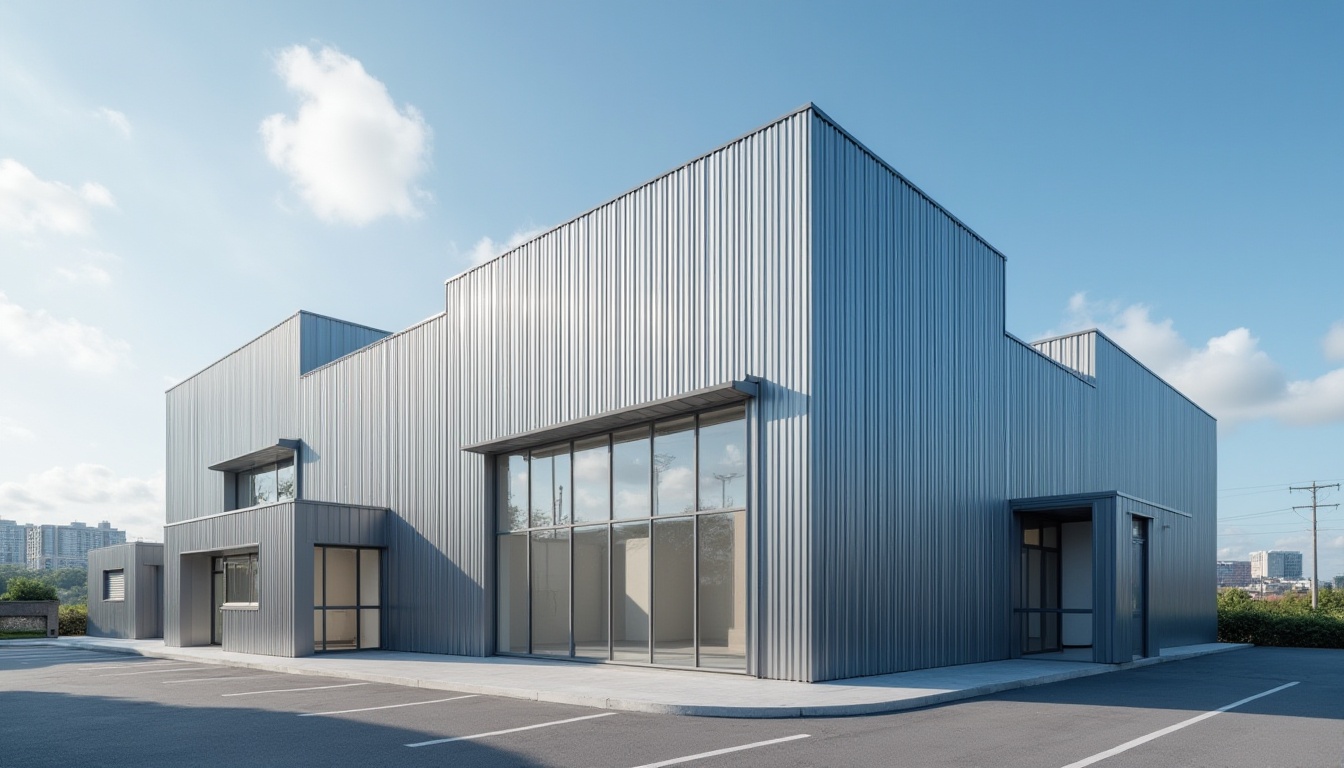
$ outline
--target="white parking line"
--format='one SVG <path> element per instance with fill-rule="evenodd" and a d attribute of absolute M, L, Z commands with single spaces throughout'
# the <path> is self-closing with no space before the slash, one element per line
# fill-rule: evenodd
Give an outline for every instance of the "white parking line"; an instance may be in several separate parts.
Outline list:
<path fill-rule="evenodd" d="M 1205 713 L 1130 741 L 1113 748 L 1068 765 L 1063 768 L 1083 768 L 1151 741 L 1240 706 L 1247 703 L 1297 685 L 1299 681 L 1294 681 L 1240 700 L 1215 710 Z"/>
<path fill-rule="evenodd" d="M 98 654 L 70 654 L 70 652 L 58 652 L 58 654 L 0 654 L 0 659 L 79 659 L 86 660 L 98 658 Z"/>
<path fill-rule="evenodd" d="M 436 700 L 406 703 L 372 707 L 325 712 L 299 714 L 300 717 L 331 715 L 387 709 L 415 706 L 439 703 L 475 697 L 477 694 L 470 694 Z"/>
<path fill-rule="evenodd" d="M 616 711 L 598 714 L 585 716 L 556 721 L 465 736 L 448 738 L 415 743 L 404 745 L 412 748 L 460 741 L 473 740 L 493 736 L 541 728 L 616 715 Z"/>
<path fill-rule="evenodd" d="M 354 683 L 300 688 L 230 693 L 220 695 L 226 697 L 292 692 L 329 689 L 367 685 L 368 683 Z"/>
<path fill-rule="evenodd" d="M 127 676 L 148 674 L 160 672 L 182 672 L 196 669 L 198 667 L 192 666 L 157 666 L 153 669 L 136 672 L 126 672 L 98 675 L 94 675 L 98 677 Z"/>
<path fill-rule="evenodd" d="M 810 734 L 799 734 L 792 736 L 757 742 L 740 746 L 721 749 L 662 761 L 639 766 L 636 768 L 661 768 L 665 766 L 669 766 L 760 747 L 808 738 Z"/>
<path fill-rule="evenodd" d="M 281 676 L 277 674 L 264 674 L 262 675 L 242 675 L 220 676 L 202 678 L 184 679 L 161 681 L 164 684 L 176 684 L 222 680 L 233 680 L 246 679 L 251 680 Z"/>

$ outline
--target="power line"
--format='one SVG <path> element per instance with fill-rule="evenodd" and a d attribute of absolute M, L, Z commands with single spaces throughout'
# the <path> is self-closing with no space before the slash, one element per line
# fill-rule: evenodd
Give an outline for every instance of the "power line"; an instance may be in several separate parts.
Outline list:
<path fill-rule="evenodd" d="M 1300 490 L 1309 490 L 1312 495 L 1312 501 L 1310 507 L 1312 511 L 1312 559 L 1313 565 L 1311 587 L 1312 606 L 1313 610 L 1318 609 L 1317 589 L 1319 577 L 1317 537 L 1317 513 L 1318 507 L 1333 507 L 1337 508 L 1340 504 L 1319 504 L 1317 499 L 1318 491 L 1329 488 L 1340 489 L 1339 483 L 1325 485 L 1314 482 L 1309 486 L 1294 486 L 1289 488 L 1290 492 Z M 1294 510 L 1308 508 L 1305 506 L 1295 506 Z"/>

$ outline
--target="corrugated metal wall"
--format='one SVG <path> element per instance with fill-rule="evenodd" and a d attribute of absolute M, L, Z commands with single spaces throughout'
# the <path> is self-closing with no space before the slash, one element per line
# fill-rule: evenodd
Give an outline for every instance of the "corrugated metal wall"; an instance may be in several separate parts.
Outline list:
<path fill-rule="evenodd" d="M 1010 543 L 1011 520 L 1004 512 L 1006 419 L 1003 326 L 1004 263 L 1002 256 L 823 116 L 815 117 L 813 132 L 814 276 L 813 525 L 813 590 L 818 642 L 814 650 L 814 679 L 829 679 L 1006 658 L 1009 646 L 1008 562 L 1017 555 Z"/>
<path fill-rule="evenodd" d="M 210 590 L 211 551 L 258 551 L 258 606 L 256 610 L 229 609 L 224 612 L 223 650 L 290 657 L 312 654 L 313 548 L 315 544 L 386 546 L 387 512 L 382 509 L 350 505 L 292 502 L 236 511 L 168 526 L 164 561 L 179 564 L 165 585 L 167 603 L 178 607 L 165 624 L 165 643 L 170 646 L 209 644 L 212 609 Z"/>
<path fill-rule="evenodd" d="M 1134 498 L 1119 498 L 1112 531 L 1100 524 L 1093 527 L 1097 535 L 1114 536 L 1116 573 L 1105 577 L 1115 590 L 1129 589 L 1130 514 L 1151 517 L 1149 614 L 1152 644 L 1159 648 L 1213 641 L 1216 634 L 1216 575 L 1212 567 L 1216 554 L 1216 424 L 1214 419 L 1156 376 L 1102 334 L 1087 331 L 1074 341 L 1056 340 L 1047 346 L 1055 353 L 1064 348 L 1091 350 L 1095 368 L 1091 384 L 1021 342 L 1010 343 L 1012 430 L 1007 456 L 1010 463 L 1010 497 L 1019 498 L 1114 491 Z M 1127 638 L 1129 616 L 1117 607 L 1115 632 Z M 1127 651 L 1118 645 L 1105 651 L 1127 660 Z"/>
<path fill-rule="evenodd" d="M 750 410 L 757 429 L 754 513 L 753 673 L 772 678 L 819 680 L 1006 657 L 1012 632 L 1009 564 L 1017 554 L 1006 498 L 1119 488 L 1170 507 L 1211 505 L 1212 422 L 1140 369 L 1114 358 L 1104 337 L 1057 340 L 1044 347 L 1071 371 L 1003 333 L 1003 260 L 997 252 L 813 108 L 802 109 L 631 191 L 446 284 L 444 313 L 395 336 L 307 314 L 297 316 L 169 393 L 169 521 L 219 510 L 223 497 L 218 475 L 203 468 L 285 437 L 301 438 L 301 493 L 308 499 L 388 508 L 384 644 L 402 650 L 480 655 L 494 652 L 490 460 L 460 448 L 748 377 L 761 379 L 760 397 Z M 1198 444 L 1194 479 L 1166 474 L 1190 439 Z M 237 539 L 243 532 L 222 523 L 198 542 Z M 182 570 L 169 589 L 200 590 L 199 577 Z M 177 640 L 199 638 L 199 625 L 187 620 Z M 1202 517 L 1200 522 L 1189 551 L 1205 552 Z M 377 342 L 338 360 L 347 347 Z"/>
<path fill-rule="evenodd" d="M 88 551 L 88 632 L 90 636 L 138 639 L 160 637 L 162 633 L 162 601 L 161 570 L 163 563 L 163 548 L 161 544 L 145 543 L 130 543 Z M 125 599 L 119 602 L 103 600 L 103 575 L 104 571 L 121 569 L 124 575 Z"/>

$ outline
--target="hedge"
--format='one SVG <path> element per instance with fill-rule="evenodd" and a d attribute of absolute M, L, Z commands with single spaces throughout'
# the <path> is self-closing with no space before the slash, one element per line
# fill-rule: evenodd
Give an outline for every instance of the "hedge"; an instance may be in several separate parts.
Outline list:
<path fill-rule="evenodd" d="M 1242 609 L 1221 608 L 1218 613 L 1218 642 L 1248 643 L 1265 646 L 1344 649 L 1344 618 L 1327 613 L 1296 613 L 1276 612 L 1250 607 Z"/>
<path fill-rule="evenodd" d="M 64 605 L 59 608 L 59 635 L 63 636 L 72 635 L 85 635 L 87 627 L 87 605 Z"/>

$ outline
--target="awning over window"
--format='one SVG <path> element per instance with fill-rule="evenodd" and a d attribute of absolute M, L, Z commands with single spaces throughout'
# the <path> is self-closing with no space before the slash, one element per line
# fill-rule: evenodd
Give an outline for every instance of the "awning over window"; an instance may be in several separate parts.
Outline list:
<path fill-rule="evenodd" d="M 292 459 L 299 448 L 300 441 L 292 439 L 279 439 L 276 444 L 208 467 L 211 470 L 236 473 L 284 460 Z"/>
<path fill-rule="evenodd" d="M 546 444 L 568 440 L 590 434 L 611 431 L 629 425 L 744 401 L 758 395 L 759 387 L 756 380 L 727 382 L 670 397 L 526 432 L 511 435 L 490 441 L 464 446 L 462 450 L 484 454 L 505 453 Z"/>

